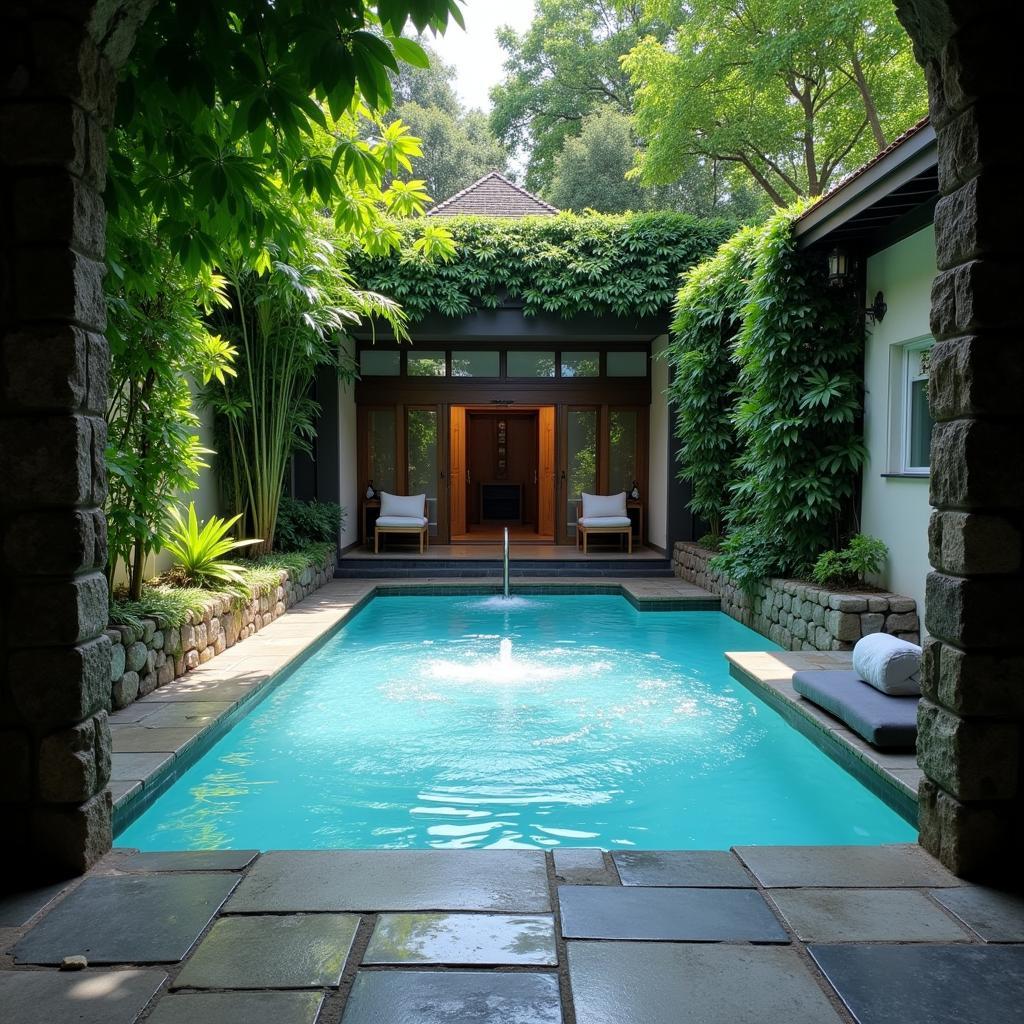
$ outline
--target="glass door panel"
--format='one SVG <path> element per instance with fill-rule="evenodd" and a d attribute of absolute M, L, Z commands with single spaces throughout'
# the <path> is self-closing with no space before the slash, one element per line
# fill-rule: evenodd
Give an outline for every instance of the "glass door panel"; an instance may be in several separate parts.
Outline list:
<path fill-rule="evenodd" d="M 633 409 L 611 409 L 609 416 L 609 438 L 608 457 L 609 461 L 608 492 L 613 494 L 623 491 L 629 492 L 634 482 L 641 479 L 638 463 L 638 412 Z"/>
<path fill-rule="evenodd" d="M 368 409 L 366 417 L 367 469 L 367 478 L 378 491 L 396 492 L 398 484 L 396 469 L 396 413 L 394 407 L 384 409 Z"/>
<path fill-rule="evenodd" d="M 438 413 L 436 408 L 411 408 L 407 410 L 406 425 L 407 431 L 406 444 L 409 494 L 427 494 L 427 512 L 430 534 L 435 537 L 438 533 L 439 453 Z"/>
<path fill-rule="evenodd" d="M 577 504 L 583 492 L 596 493 L 598 482 L 598 410 L 594 408 L 570 408 L 567 413 L 566 430 L 566 465 L 567 485 L 565 491 L 565 505 L 567 533 L 570 540 L 575 538 L 577 511 Z"/>

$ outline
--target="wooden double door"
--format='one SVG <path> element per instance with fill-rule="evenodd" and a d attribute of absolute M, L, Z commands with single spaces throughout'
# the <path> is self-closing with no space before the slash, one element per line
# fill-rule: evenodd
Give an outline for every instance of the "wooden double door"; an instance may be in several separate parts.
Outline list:
<path fill-rule="evenodd" d="M 507 520 L 516 539 L 574 543 L 576 508 L 580 492 L 610 493 L 631 488 L 635 480 L 643 497 L 646 493 L 647 437 L 647 406 L 517 404 L 496 410 L 493 405 L 440 404 L 360 406 L 358 429 L 360 495 L 371 481 L 377 490 L 426 494 L 431 536 L 437 542 L 493 540 Z M 519 516 L 489 518 L 484 507 L 486 485 L 491 485 L 490 494 L 510 499 L 510 491 L 519 489 Z"/>

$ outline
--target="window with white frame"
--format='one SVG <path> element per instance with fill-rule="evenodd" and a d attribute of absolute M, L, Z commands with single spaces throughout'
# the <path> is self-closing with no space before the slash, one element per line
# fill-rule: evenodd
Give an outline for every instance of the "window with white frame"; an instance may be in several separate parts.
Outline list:
<path fill-rule="evenodd" d="M 897 435 L 899 439 L 899 462 L 898 471 L 907 474 L 927 474 L 929 469 L 930 446 L 933 422 L 929 411 L 928 396 L 929 364 L 933 342 L 931 338 L 902 346 L 898 393 Z"/>

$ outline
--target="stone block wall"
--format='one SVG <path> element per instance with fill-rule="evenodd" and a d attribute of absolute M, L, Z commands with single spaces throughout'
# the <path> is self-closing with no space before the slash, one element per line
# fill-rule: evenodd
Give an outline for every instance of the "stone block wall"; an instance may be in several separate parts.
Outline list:
<path fill-rule="evenodd" d="M 764 581 L 752 595 L 742 590 L 726 576 L 710 568 L 708 564 L 714 553 L 693 543 L 677 542 L 673 552 L 673 568 L 676 575 L 722 598 L 722 611 L 788 650 L 850 651 L 861 636 L 884 631 L 914 643 L 920 643 L 920 626 L 914 599 L 890 593 L 854 592 L 838 593 L 796 580 L 772 579 Z"/>
<path fill-rule="evenodd" d="M 182 626 L 161 628 L 159 623 L 149 618 L 141 619 L 142 625 L 112 625 L 106 632 L 113 651 L 110 674 L 110 706 L 117 710 L 194 669 L 263 628 L 291 607 L 333 578 L 336 557 L 332 553 L 323 564 L 309 566 L 296 576 L 282 569 L 278 584 L 266 594 L 256 594 L 245 604 L 226 596 L 211 598 L 201 615 L 190 613 Z"/>

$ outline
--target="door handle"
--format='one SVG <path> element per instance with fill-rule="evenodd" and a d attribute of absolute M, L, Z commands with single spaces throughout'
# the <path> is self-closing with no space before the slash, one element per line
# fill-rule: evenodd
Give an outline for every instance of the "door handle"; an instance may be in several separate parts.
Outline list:
<path fill-rule="evenodd" d="M 467 485 L 471 483 L 470 471 L 469 471 L 468 467 L 465 472 L 465 477 Z"/>
<path fill-rule="evenodd" d="M 535 470 L 534 469 L 533 476 L 533 484 L 536 485 L 538 481 L 537 471 Z"/>

